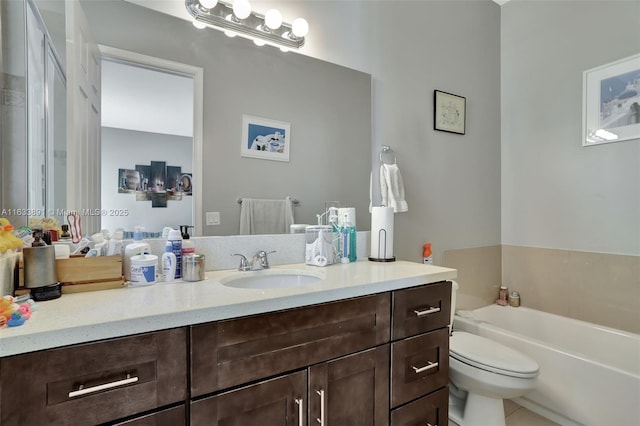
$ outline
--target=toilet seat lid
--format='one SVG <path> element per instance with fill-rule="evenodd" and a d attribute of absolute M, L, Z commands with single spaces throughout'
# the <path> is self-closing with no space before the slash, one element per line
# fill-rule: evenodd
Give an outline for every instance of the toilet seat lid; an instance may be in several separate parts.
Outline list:
<path fill-rule="evenodd" d="M 536 361 L 521 353 L 484 337 L 466 332 L 458 331 L 454 331 L 450 339 L 450 356 L 460 361 L 478 368 L 488 371 L 509 376 L 525 378 L 532 378 L 538 375 L 539 367 Z"/>

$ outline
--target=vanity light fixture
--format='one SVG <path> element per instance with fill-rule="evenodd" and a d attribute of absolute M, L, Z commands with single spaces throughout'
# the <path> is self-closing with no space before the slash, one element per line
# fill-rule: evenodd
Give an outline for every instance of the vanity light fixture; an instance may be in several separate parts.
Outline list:
<path fill-rule="evenodd" d="M 193 25 L 197 28 L 208 26 L 223 31 L 226 35 L 231 37 L 238 35 L 253 40 L 255 44 L 260 46 L 266 44 L 278 47 L 283 51 L 287 51 L 291 49 L 297 49 L 304 45 L 305 37 L 310 27 L 304 18 L 296 18 L 291 25 L 283 21 L 281 13 L 275 9 L 270 9 L 263 15 L 253 12 L 249 0 L 235 0 L 231 3 L 217 0 L 185 0 L 185 6 L 188 12 L 193 18 Z"/>

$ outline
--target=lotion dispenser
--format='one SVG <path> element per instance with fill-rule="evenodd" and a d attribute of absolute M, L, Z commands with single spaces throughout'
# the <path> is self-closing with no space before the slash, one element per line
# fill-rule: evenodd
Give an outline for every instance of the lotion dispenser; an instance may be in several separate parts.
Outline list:
<path fill-rule="evenodd" d="M 124 251 L 123 262 L 123 273 L 126 281 L 131 281 L 131 257 L 151 252 L 150 245 L 142 240 L 142 229 L 140 226 L 136 226 L 134 232 L 134 241 L 126 246 Z"/>
<path fill-rule="evenodd" d="M 170 282 L 174 281 L 175 277 L 176 265 L 176 257 L 173 251 L 173 246 L 171 241 L 167 241 L 165 245 L 165 253 L 163 253 L 161 260 L 162 273 L 166 282 Z"/>

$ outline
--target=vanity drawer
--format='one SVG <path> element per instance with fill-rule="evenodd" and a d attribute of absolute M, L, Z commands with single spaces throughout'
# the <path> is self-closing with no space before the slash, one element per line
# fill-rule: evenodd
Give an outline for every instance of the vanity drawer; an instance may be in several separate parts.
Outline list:
<path fill-rule="evenodd" d="M 185 400 L 187 388 L 186 347 L 186 329 L 182 328 L 31 353 L 5 358 L 0 361 L 0 371 L 3 387 L 1 395 L 0 424 L 50 424 L 65 425 L 96 424 L 122 418 L 170 404 Z"/>
<path fill-rule="evenodd" d="M 449 341 L 448 328 L 445 328 L 400 341 L 392 343 L 391 378 L 391 406 L 395 407 L 432 392 L 437 389 L 448 385 L 449 355 Z"/>
<path fill-rule="evenodd" d="M 448 388 L 445 387 L 429 395 L 412 402 L 392 411 L 391 414 L 391 426 L 412 426 L 417 425 L 446 426 L 448 423 Z"/>
<path fill-rule="evenodd" d="M 447 326 L 450 320 L 451 282 L 445 281 L 437 283 L 392 292 L 393 294 L 392 340 L 397 340 Z"/>
<path fill-rule="evenodd" d="M 390 341 L 390 292 L 375 295 L 248 317 L 195 326 L 191 328 L 192 395 L 197 396 L 289 371 L 372 347 Z"/>

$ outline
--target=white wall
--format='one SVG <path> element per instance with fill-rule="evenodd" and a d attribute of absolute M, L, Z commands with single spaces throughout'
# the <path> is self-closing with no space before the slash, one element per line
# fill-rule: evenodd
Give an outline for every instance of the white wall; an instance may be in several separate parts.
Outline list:
<path fill-rule="evenodd" d="M 177 230 L 180 225 L 193 223 L 192 215 L 193 209 L 191 196 L 183 196 L 182 200 L 168 200 L 166 208 L 153 208 L 151 201 L 136 201 L 136 194 L 118 193 L 118 169 L 135 169 L 136 164 L 149 165 L 151 161 L 165 161 L 168 165 L 181 167 L 183 173 L 192 173 L 192 138 L 170 135 L 103 127 L 102 134 L 101 208 L 109 213 L 102 217 L 101 228 L 112 231 L 120 227 L 132 232 L 135 226 L 140 225 L 148 232 L 161 232 L 163 227 L 170 226 Z M 110 210 L 126 210 L 130 213 L 125 216 L 109 215 Z M 172 153 L 168 158 L 153 153 L 157 151 Z"/>
<path fill-rule="evenodd" d="M 582 76 L 584 71 L 640 52 L 640 1 L 558 1 L 550 2 L 514 1 L 502 7 L 501 31 L 502 61 L 502 238 L 503 244 L 632 255 L 640 255 L 640 141 L 636 140 L 586 147 L 581 147 L 582 127 Z"/>

